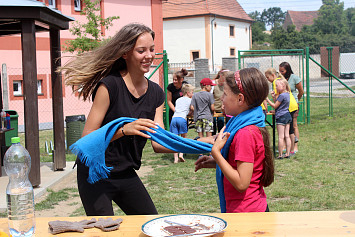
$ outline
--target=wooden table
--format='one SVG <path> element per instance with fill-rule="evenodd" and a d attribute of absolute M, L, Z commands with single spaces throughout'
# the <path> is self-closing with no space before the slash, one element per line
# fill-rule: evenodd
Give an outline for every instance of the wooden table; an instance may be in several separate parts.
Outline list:
<path fill-rule="evenodd" d="M 355 236 L 355 210 L 351 211 L 334 211 L 290 212 L 249 213 L 228 214 L 214 213 L 208 215 L 210 215 L 222 218 L 226 221 L 228 225 L 224 233 L 216 234 L 215 237 L 250 236 L 341 236 Z M 96 228 L 90 229 L 86 229 L 84 233 L 71 232 L 59 234 L 56 236 L 88 236 L 92 237 L 97 236 L 116 236 L 135 237 L 133 236 L 145 237 L 141 230 L 141 226 L 146 222 L 162 215 L 146 216 L 121 216 L 123 221 L 119 230 L 111 232 L 103 232 Z M 56 220 L 78 221 L 92 218 L 86 217 L 42 217 L 36 219 L 36 232 L 35 236 L 39 237 L 52 236 L 48 231 L 48 222 Z M 4 231 L 8 233 L 7 218 L 0 218 L 0 231 Z"/>

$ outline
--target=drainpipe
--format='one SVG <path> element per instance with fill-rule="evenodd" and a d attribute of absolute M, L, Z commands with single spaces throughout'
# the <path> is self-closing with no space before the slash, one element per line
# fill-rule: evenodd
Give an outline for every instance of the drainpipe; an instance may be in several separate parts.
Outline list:
<path fill-rule="evenodd" d="M 213 45 L 214 47 L 213 40 L 213 22 L 215 21 L 216 17 L 216 15 L 214 15 L 214 17 L 211 21 L 211 44 L 212 56 L 211 54 L 212 58 L 212 68 L 214 73 L 214 52 L 213 47 L 214 49 Z"/>

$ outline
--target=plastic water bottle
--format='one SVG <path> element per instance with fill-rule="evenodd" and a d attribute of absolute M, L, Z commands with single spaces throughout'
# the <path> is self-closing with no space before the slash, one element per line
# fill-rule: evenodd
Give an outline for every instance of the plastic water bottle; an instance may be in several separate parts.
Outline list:
<path fill-rule="evenodd" d="M 7 126 L 6 125 L 6 113 L 2 108 L 1 114 L 0 112 L 1 122 L 1 129 L 4 130 L 5 130 Z"/>
<path fill-rule="evenodd" d="M 31 166 L 31 158 L 29 153 L 20 143 L 20 137 L 12 137 L 11 140 L 12 144 L 5 154 L 4 161 L 4 168 L 9 178 L 9 182 L 6 190 L 7 198 L 9 232 L 14 237 L 23 237 L 32 236 L 35 231 L 34 195 L 32 186 L 29 180 L 28 176 Z"/>

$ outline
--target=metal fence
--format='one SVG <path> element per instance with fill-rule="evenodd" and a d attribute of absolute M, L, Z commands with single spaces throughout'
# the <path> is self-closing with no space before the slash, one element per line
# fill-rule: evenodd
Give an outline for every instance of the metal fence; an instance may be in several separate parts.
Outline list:
<path fill-rule="evenodd" d="M 299 52 L 299 54 L 289 54 L 290 50 L 284 54 L 279 52 L 265 51 L 240 51 L 239 64 L 239 68 L 250 67 L 255 67 L 264 72 L 271 66 L 277 70 L 280 63 L 285 61 L 290 63 L 293 72 L 301 78 L 305 93 L 305 95 L 300 104 L 300 110 L 301 114 L 298 118 L 298 123 L 309 123 L 312 118 L 324 118 L 339 115 L 345 112 L 342 108 L 346 107 L 347 111 L 355 111 L 355 96 L 354 92 L 355 84 L 355 72 L 345 77 L 343 73 L 345 68 L 355 68 L 355 53 L 349 54 L 345 57 L 341 53 L 339 64 L 334 66 L 339 68 L 340 78 L 330 74 L 324 71 L 332 67 L 332 65 L 328 65 L 322 66 L 320 55 L 306 55 L 306 50 L 301 49 L 293 52 Z M 251 52 L 254 54 L 244 54 L 247 52 Z"/>

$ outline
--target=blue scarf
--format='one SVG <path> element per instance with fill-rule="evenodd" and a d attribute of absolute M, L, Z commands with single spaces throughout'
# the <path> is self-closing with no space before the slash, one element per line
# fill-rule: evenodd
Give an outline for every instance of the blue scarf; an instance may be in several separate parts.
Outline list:
<path fill-rule="evenodd" d="M 241 113 L 235 117 L 232 117 L 228 122 L 226 126 L 225 132 L 229 132 L 230 136 L 221 151 L 221 153 L 225 159 L 228 159 L 228 154 L 230 146 L 232 142 L 237 131 L 240 129 L 250 125 L 255 125 L 259 127 L 265 127 L 265 116 L 262 110 L 261 106 L 257 106 L 257 107 L 247 110 Z M 217 164 L 216 171 L 216 179 L 218 190 L 220 200 L 220 204 L 221 212 L 224 213 L 226 212 L 226 203 L 224 191 L 223 180 L 224 176 L 219 166 Z"/>
<path fill-rule="evenodd" d="M 138 120 L 135 118 L 122 117 L 108 123 L 99 129 L 83 137 L 70 146 L 70 150 L 74 153 L 85 166 L 89 167 L 89 172 L 88 183 L 94 183 L 102 179 L 108 178 L 108 176 L 112 168 L 105 165 L 105 151 L 118 128 L 122 127 L 125 123 L 129 123 Z M 152 137 L 150 139 L 171 150 L 177 152 L 194 154 L 207 153 L 211 151 L 212 145 L 210 144 L 190 139 L 186 139 L 165 130 L 158 126 L 158 129 L 152 128 L 157 133 L 153 133 L 142 131 Z"/>

